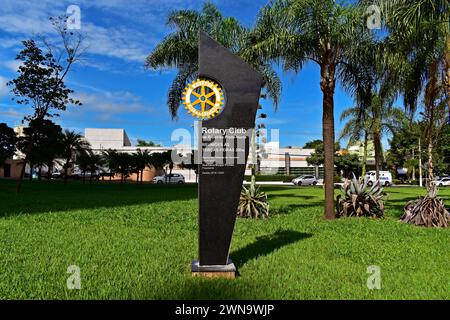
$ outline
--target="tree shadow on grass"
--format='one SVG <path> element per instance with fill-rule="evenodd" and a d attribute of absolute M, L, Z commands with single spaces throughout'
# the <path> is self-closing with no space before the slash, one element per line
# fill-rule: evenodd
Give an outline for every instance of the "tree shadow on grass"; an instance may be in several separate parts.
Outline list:
<path fill-rule="evenodd" d="M 212 300 L 219 300 L 261 299 L 261 292 L 256 292 L 254 287 L 250 288 L 243 286 L 238 286 L 236 280 L 222 279 L 191 278 L 190 274 L 184 283 L 166 287 L 164 292 L 160 292 L 156 299 L 166 299 L 201 300 L 205 299 Z M 250 260 L 264 257 L 283 247 L 308 238 L 313 234 L 297 232 L 290 230 L 279 230 L 272 234 L 259 237 L 252 243 L 232 253 L 231 258 L 238 269 Z"/>
<path fill-rule="evenodd" d="M 66 186 L 59 182 L 25 182 L 22 194 L 16 194 L 14 189 L 15 185 L 15 181 L 0 181 L 0 218 L 22 214 L 32 214 L 101 208 L 110 208 L 137 205 L 158 205 L 158 203 L 193 200 L 197 198 L 197 187 L 194 185 L 155 185 L 151 184 L 139 185 L 135 183 L 119 184 L 98 183 L 88 184 L 84 185 L 78 182 L 72 182 Z"/>
<path fill-rule="evenodd" d="M 268 255 L 273 252 L 285 246 L 296 242 L 302 240 L 312 237 L 312 234 L 299 232 L 290 230 L 277 230 L 274 234 L 262 236 L 257 238 L 256 241 L 232 253 L 231 257 L 237 268 L 241 267 L 250 260 L 255 259 Z"/>

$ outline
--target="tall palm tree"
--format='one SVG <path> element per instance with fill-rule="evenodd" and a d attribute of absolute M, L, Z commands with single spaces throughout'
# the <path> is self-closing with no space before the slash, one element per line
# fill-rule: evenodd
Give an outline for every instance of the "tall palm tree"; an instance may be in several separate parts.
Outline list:
<path fill-rule="evenodd" d="M 382 139 L 384 134 L 393 134 L 407 119 L 406 114 L 399 108 L 386 103 L 387 99 L 381 99 L 379 94 L 374 93 L 372 97 L 372 101 L 369 107 L 361 110 L 359 106 L 349 108 L 343 111 L 341 115 L 341 121 L 348 120 L 341 133 L 340 138 L 347 138 L 352 142 L 360 139 L 360 137 L 364 137 L 363 171 L 365 172 L 365 166 L 364 162 L 367 158 L 367 145 L 369 136 L 373 138 L 375 153 L 375 165 L 378 178 L 382 167 L 383 159 Z"/>
<path fill-rule="evenodd" d="M 348 139 L 348 145 L 356 143 L 362 140 L 363 142 L 362 174 L 360 174 L 364 177 L 366 173 L 366 168 L 368 153 L 368 145 L 370 129 L 370 122 L 368 113 L 368 109 L 362 109 L 358 106 L 354 106 L 347 109 L 342 112 L 340 118 L 340 122 L 346 121 L 346 122 L 339 136 L 339 140 Z"/>
<path fill-rule="evenodd" d="M 380 6 L 385 24 L 390 34 L 391 43 L 399 50 L 407 53 L 409 58 L 415 60 L 411 63 L 413 71 L 417 76 L 413 81 L 416 85 L 415 90 L 410 90 L 406 92 L 413 98 L 417 98 L 420 94 L 420 90 L 416 89 L 428 79 L 427 72 L 433 63 L 438 63 L 442 65 L 441 73 L 444 87 L 447 93 L 447 106 L 450 112 L 450 2 L 447 0 L 376 0 L 375 3 Z M 407 89 L 414 89 L 414 87 L 410 87 Z M 418 99 L 411 99 L 415 102 Z"/>
<path fill-rule="evenodd" d="M 412 111 L 416 110 L 419 98 L 424 94 L 424 113 L 430 115 L 435 113 L 432 109 L 439 104 L 438 91 L 441 83 L 447 98 L 447 109 L 450 114 L 450 3 L 446 0 L 377 0 L 376 3 L 381 7 L 386 27 L 390 34 L 387 39 L 388 57 L 396 55 L 397 65 L 402 65 L 402 68 L 397 68 L 400 72 L 400 90 L 404 96 L 405 106 Z M 433 162 L 432 158 L 433 146 L 433 131 L 430 126 L 426 131 L 426 140 L 429 155 L 428 159 L 429 181 L 433 178 Z M 427 123 L 432 124 L 433 120 Z"/>
<path fill-rule="evenodd" d="M 65 130 L 62 135 L 61 138 L 62 151 L 62 155 L 65 161 L 63 166 L 64 172 L 64 183 L 66 186 L 68 177 L 68 170 L 73 166 L 76 155 L 86 152 L 90 147 L 90 145 L 81 134 L 69 130 Z"/>
<path fill-rule="evenodd" d="M 109 184 L 110 182 L 111 184 L 113 175 L 117 172 L 118 164 L 118 154 L 116 150 L 110 149 L 108 149 L 103 151 L 102 155 L 105 163 L 109 171 Z"/>
<path fill-rule="evenodd" d="M 359 77 L 359 70 L 352 66 L 352 58 L 359 52 L 363 55 L 365 45 L 372 42 L 372 38 L 365 24 L 363 8 L 339 4 L 332 0 L 274 0 L 260 12 L 256 26 L 251 35 L 249 48 L 244 55 L 249 57 L 256 56 L 267 62 L 276 61 L 282 61 L 284 70 L 300 71 L 307 61 L 315 62 L 320 68 L 320 85 L 323 96 L 323 116 L 322 121 L 325 158 L 325 218 L 330 219 L 335 219 L 334 206 L 334 109 L 334 93 L 337 79 L 346 81 L 350 78 Z"/>
<path fill-rule="evenodd" d="M 187 84 L 198 77 L 198 54 L 199 32 L 203 31 L 234 53 L 239 54 L 243 52 L 246 36 L 248 32 L 236 19 L 229 17 L 224 17 L 213 3 L 205 2 L 201 12 L 190 10 L 177 10 L 170 13 L 167 19 L 167 24 L 175 30 L 160 43 L 156 47 L 147 58 L 145 64 L 147 68 L 157 69 L 164 68 L 178 68 L 178 73 L 169 89 L 167 102 L 172 118 L 176 118 L 178 109 L 182 101 L 182 94 Z M 256 56 L 243 58 L 263 74 L 266 82 L 266 90 L 276 107 L 281 91 L 281 81 L 271 67 Z"/>
<path fill-rule="evenodd" d="M 137 148 L 137 152 L 133 155 L 133 160 L 135 168 L 137 172 L 137 181 L 138 185 L 140 180 L 141 184 L 143 183 L 143 173 L 150 160 L 150 154 L 148 150 L 141 151 L 143 150 Z"/>
<path fill-rule="evenodd" d="M 85 151 L 87 152 L 82 152 L 78 154 L 77 154 L 75 162 L 77 165 L 82 174 L 83 180 L 83 184 L 85 184 L 86 176 L 86 172 L 88 172 L 91 161 L 90 156 L 90 151 Z"/>

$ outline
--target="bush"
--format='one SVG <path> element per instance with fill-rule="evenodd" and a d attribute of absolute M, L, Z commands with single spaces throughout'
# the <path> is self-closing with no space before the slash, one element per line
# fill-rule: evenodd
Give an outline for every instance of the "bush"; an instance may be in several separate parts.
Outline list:
<path fill-rule="evenodd" d="M 398 179 L 392 179 L 392 184 L 397 185 L 403 184 L 403 181 Z"/>
<path fill-rule="evenodd" d="M 267 196 L 264 192 L 259 190 L 259 187 L 254 187 L 251 185 L 248 189 L 243 185 L 241 192 L 238 208 L 237 215 L 240 217 L 245 217 L 258 219 L 259 218 L 267 218 L 269 215 L 269 205 L 267 201 Z"/>
<path fill-rule="evenodd" d="M 445 208 L 443 200 L 436 197 L 438 189 L 435 185 L 433 185 L 426 196 L 409 202 L 404 206 L 404 215 L 399 219 L 403 222 L 420 226 L 429 227 L 443 227 L 445 228 L 450 226 L 450 214 Z"/>
<path fill-rule="evenodd" d="M 290 182 L 295 178 L 299 176 L 297 175 L 288 175 L 290 176 L 282 175 L 256 175 L 256 181 L 260 182 L 263 181 L 275 181 Z M 249 182 L 251 181 L 251 177 L 250 175 L 246 175 L 244 179 Z"/>
<path fill-rule="evenodd" d="M 346 179 L 342 188 L 342 194 L 337 196 L 336 201 L 337 217 L 373 217 L 378 218 L 383 216 L 384 212 L 384 199 L 385 194 L 382 187 L 380 186 L 379 182 L 375 183 L 369 190 L 367 187 L 368 180 L 364 178 L 364 181 L 359 180 L 358 181 L 354 175 L 352 180 Z"/>

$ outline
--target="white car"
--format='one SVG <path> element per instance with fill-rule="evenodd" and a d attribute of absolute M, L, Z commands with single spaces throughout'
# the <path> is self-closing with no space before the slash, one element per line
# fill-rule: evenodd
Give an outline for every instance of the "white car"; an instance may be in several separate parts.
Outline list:
<path fill-rule="evenodd" d="M 313 185 L 313 186 L 317 185 L 318 181 L 313 175 L 303 175 L 305 176 L 301 176 L 294 179 L 292 181 L 293 184 L 298 186 L 305 185 Z"/>
<path fill-rule="evenodd" d="M 450 186 L 450 177 L 446 177 L 444 178 L 443 178 L 433 181 L 433 185 L 434 184 L 441 187 L 444 186 Z"/>
<path fill-rule="evenodd" d="M 392 174 L 388 171 L 380 171 L 379 174 L 379 180 L 381 185 L 384 186 L 391 186 L 392 184 Z M 365 180 L 366 178 L 368 181 L 368 186 L 372 186 L 376 181 L 376 171 L 368 171 L 365 176 Z"/>
<path fill-rule="evenodd" d="M 156 176 L 153 179 L 153 183 L 160 184 L 168 184 L 170 179 L 170 184 L 184 184 L 185 182 L 185 178 L 183 175 L 179 174 L 166 174 L 168 175 Z"/>

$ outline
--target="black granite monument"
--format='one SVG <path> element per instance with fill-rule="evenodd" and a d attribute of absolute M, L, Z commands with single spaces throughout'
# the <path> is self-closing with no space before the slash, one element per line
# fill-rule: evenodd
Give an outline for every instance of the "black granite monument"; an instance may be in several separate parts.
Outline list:
<path fill-rule="evenodd" d="M 192 262 L 192 270 L 193 274 L 223 273 L 234 274 L 236 270 L 228 255 L 235 223 L 237 207 L 243 182 L 249 149 L 249 135 L 254 128 L 256 115 L 263 79 L 262 75 L 242 60 L 202 32 L 200 36 L 199 59 L 199 78 L 204 79 L 209 79 L 220 85 L 225 95 L 225 104 L 222 112 L 214 118 L 202 121 L 198 130 L 199 168 L 199 259 Z"/>

